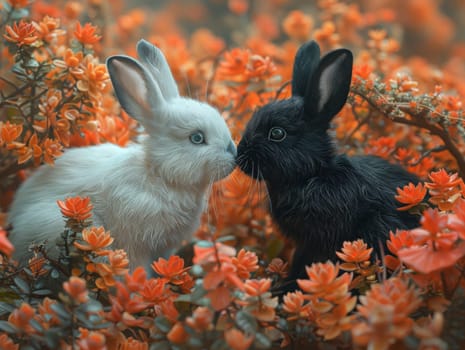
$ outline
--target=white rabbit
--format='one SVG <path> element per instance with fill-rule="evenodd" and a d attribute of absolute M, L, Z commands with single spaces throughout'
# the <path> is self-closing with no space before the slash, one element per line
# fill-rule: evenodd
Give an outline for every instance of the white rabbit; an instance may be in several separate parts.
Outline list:
<path fill-rule="evenodd" d="M 18 189 L 9 214 L 9 221 L 12 225 L 11 240 L 16 248 L 16 258 L 22 262 L 31 254 L 27 249 L 32 242 L 50 241 L 52 247 L 64 229 L 64 221 L 56 202 L 70 196 L 89 196 L 93 205 L 93 226 L 105 226 L 114 238 L 113 247 L 125 249 L 128 254 L 131 269 L 140 265 L 148 269 L 152 261 L 167 254 L 184 240 L 189 240 L 199 224 L 200 216 L 205 204 L 205 192 L 213 182 L 225 177 L 234 169 L 236 150 L 226 123 L 216 109 L 209 105 L 189 98 L 181 97 L 165 57 L 160 50 L 143 39 L 137 43 L 138 60 L 120 55 L 108 57 L 107 67 L 117 97 L 124 110 L 143 125 L 148 135 L 138 144 L 133 144 L 125 148 L 109 144 L 67 150 L 56 162 L 54 167 L 43 165 Z"/>

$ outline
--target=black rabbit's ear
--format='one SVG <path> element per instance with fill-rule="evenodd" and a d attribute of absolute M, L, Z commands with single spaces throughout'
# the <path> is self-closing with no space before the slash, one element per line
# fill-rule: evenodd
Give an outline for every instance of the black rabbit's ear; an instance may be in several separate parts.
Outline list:
<path fill-rule="evenodd" d="M 314 74 L 305 94 L 305 99 L 304 106 L 306 115 L 310 117 L 311 121 L 323 126 L 326 126 L 330 121 L 343 107 L 347 99 L 350 88 L 352 72 L 353 56 L 350 50 L 344 49 L 338 49 L 329 53 L 322 58 L 318 67 Z"/>
<path fill-rule="evenodd" d="M 301 46 L 297 52 L 295 57 L 293 69 L 292 82 L 292 95 L 304 97 L 308 84 L 311 79 L 313 74 L 317 68 L 320 60 L 320 49 L 318 45 L 315 41 L 310 41 Z"/>

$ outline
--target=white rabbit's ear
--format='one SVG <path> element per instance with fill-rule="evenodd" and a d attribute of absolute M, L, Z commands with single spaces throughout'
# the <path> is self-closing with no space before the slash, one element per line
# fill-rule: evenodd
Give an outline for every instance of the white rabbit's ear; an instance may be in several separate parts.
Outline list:
<path fill-rule="evenodd" d="M 174 98 L 179 97 L 178 88 L 165 57 L 161 50 L 147 41 L 142 39 L 137 43 L 137 51 L 139 58 L 142 63 L 150 72 L 157 83 L 158 83 L 164 97 L 167 100 Z"/>
<path fill-rule="evenodd" d="M 160 114 L 153 111 L 163 108 L 166 102 L 157 83 L 152 78 L 146 69 L 138 62 L 132 58 L 127 56 L 118 55 L 109 57 L 106 62 L 107 67 L 114 89 L 116 95 L 123 109 L 130 115 L 146 127 L 151 125 L 155 121 L 153 117 Z"/>

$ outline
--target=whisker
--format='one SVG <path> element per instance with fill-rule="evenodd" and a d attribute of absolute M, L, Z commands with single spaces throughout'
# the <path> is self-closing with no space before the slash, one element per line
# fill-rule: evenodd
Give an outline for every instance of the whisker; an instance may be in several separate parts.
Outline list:
<path fill-rule="evenodd" d="M 191 98 L 193 98 L 191 89 L 189 80 L 188 76 L 184 71 L 183 77 L 186 84 L 187 92 L 188 96 Z"/>
<path fill-rule="evenodd" d="M 272 212 L 272 204 L 271 199 L 268 188 L 266 182 L 264 182 L 263 186 L 266 196 L 268 200 L 268 206 L 270 207 L 266 208 L 270 211 L 268 212 Z M 263 181 L 264 179 L 264 178 L 260 172 L 259 176 Z"/>
<path fill-rule="evenodd" d="M 209 87 L 211 79 L 207 79 L 206 81 L 205 88 L 205 101 L 208 102 L 208 97 Z"/>

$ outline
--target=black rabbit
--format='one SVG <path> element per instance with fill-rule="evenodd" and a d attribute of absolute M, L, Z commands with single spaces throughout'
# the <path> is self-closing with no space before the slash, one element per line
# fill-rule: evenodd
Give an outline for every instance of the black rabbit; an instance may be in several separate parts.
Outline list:
<path fill-rule="evenodd" d="M 418 227 L 419 217 L 398 211 L 398 204 L 395 199 L 396 189 L 411 182 L 417 183 L 419 178 L 400 167 L 374 156 L 355 156 L 337 155 L 328 132 L 332 118 L 342 109 L 348 96 L 351 80 L 353 57 L 348 49 L 337 49 L 320 58 L 320 47 L 313 41 L 302 45 L 296 55 L 293 69 L 292 98 L 271 102 L 255 112 L 248 124 L 238 147 L 237 163 L 243 172 L 258 180 L 264 180 L 270 197 L 270 212 L 283 234 L 295 241 L 296 247 L 287 284 L 282 287 L 282 292 L 297 289 L 296 278 L 306 278 L 304 265 L 331 260 L 336 261 L 336 251 L 342 247 L 344 241 L 352 241 L 360 238 L 376 249 L 385 242 L 390 230 Z"/>

